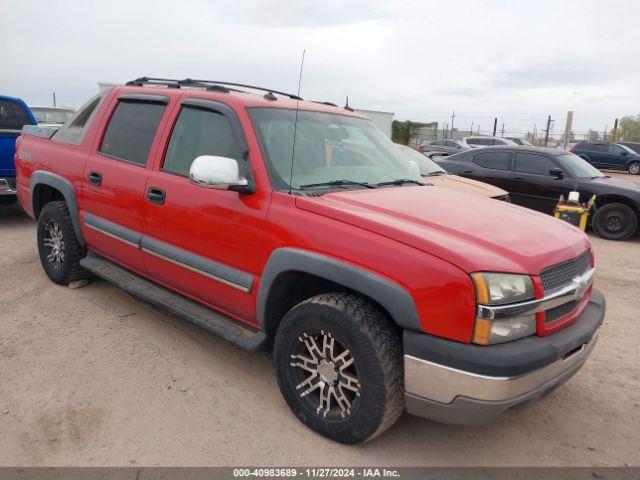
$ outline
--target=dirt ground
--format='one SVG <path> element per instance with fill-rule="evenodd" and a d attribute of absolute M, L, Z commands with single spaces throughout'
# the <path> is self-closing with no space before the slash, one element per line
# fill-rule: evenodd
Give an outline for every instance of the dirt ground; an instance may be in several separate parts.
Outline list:
<path fill-rule="evenodd" d="M 60 466 L 343 465 L 412 466 L 416 465 L 577 466 L 626 465 L 640 466 L 640 295 L 640 240 L 610 242 L 591 236 L 599 267 L 595 285 L 605 293 L 609 309 L 597 348 L 584 369 L 564 386 L 530 408 L 485 428 L 448 426 L 405 415 L 396 426 L 369 444 L 345 446 L 328 441 L 307 429 L 291 415 L 278 390 L 272 360 L 266 355 L 247 352 L 197 327 L 157 311 L 103 281 L 95 280 L 85 288 L 73 290 L 55 285 L 47 279 L 38 261 L 34 223 L 16 208 L 0 209 L 0 271 L 3 277 L 0 298 L 0 466 Z M 620 173 L 624 179 L 640 180 Z"/>

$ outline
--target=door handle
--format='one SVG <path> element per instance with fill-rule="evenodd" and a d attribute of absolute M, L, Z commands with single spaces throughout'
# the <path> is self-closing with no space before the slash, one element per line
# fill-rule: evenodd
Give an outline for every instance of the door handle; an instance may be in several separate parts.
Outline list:
<path fill-rule="evenodd" d="M 524 180 L 524 178 L 519 176 L 517 177 L 513 177 L 514 180 Z"/>
<path fill-rule="evenodd" d="M 100 186 L 102 182 L 102 174 L 98 172 L 94 171 L 91 171 L 88 176 L 88 182 L 91 184 L 95 186 Z"/>
<path fill-rule="evenodd" d="M 166 193 L 164 190 L 156 187 L 150 187 L 147 192 L 147 198 L 150 203 L 158 205 L 162 205 L 165 203 Z"/>

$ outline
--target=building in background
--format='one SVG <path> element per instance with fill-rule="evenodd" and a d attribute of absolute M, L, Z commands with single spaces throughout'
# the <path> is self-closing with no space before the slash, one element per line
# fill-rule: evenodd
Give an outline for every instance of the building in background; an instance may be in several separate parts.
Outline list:
<path fill-rule="evenodd" d="M 355 111 L 371 119 L 390 139 L 392 136 L 392 126 L 394 114 L 393 112 L 388 112 L 372 110 L 356 109 Z"/>

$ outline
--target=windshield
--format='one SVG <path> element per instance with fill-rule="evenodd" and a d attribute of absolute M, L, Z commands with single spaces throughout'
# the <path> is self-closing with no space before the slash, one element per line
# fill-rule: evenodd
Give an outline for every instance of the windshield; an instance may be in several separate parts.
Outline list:
<path fill-rule="evenodd" d="M 562 154 L 556 157 L 566 169 L 573 176 L 577 178 L 592 178 L 602 177 L 606 176 L 582 158 L 574 154 Z"/>
<path fill-rule="evenodd" d="M 398 149 L 403 153 L 407 160 L 413 161 L 417 163 L 420 170 L 420 175 L 424 176 L 431 175 L 435 173 L 447 173 L 441 167 L 432 160 L 428 158 L 424 155 L 413 149 L 407 146 L 403 145 L 397 145 Z"/>
<path fill-rule="evenodd" d="M 34 108 L 32 112 L 35 118 L 38 123 L 48 123 L 63 124 L 73 115 L 73 111 L 63 110 L 44 109 L 40 109 Z"/>
<path fill-rule="evenodd" d="M 275 189 L 299 188 L 306 185 L 323 184 L 342 180 L 332 186 L 339 188 L 364 188 L 351 182 L 374 184 L 402 179 L 421 181 L 421 177 L 386 135 L 369 120 L 350 116 L 310 111 L 298 111 L 295 144 L 295 156 L 292 161 L 294 130 L 296 111 L 289 109 L 254 107 L 249 110 L 264 156 L 267 162 L 272 183 Z"/>
<path fill-rule="evenodd" d="M 629 153 L 635 155 L 636 155 L 636 152 L 632 149 L 629 147 L 625 145 L 620 144 L 616 144 L 625 150 Z"/>

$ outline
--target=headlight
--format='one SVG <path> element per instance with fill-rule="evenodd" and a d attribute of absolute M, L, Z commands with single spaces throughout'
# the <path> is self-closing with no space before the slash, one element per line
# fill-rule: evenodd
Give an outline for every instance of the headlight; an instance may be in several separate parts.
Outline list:
<path fill-rule="evenodd" d="M 471 275 L 476 288 L 477 302 L 480 305 L 494 306 L 514 303 L 532 299 L 536 296 L 530 276 L 526 275 L 480 272 Z M 473 339 L 474 343 L 486 345 L 506 342 L 534 334 L 536 330 L 536 314 L 528 314 L 520 316 L 496 319 L 476 318 Z"/>
<path fill-rule="evenodd" d="M 484 305 L 499 305 L 518 302 L 531 299 L 535 297 L 533 285 L 530 276 L 526 275 L 508 274 L 499 273 L 479 272 L 471 275 L 475 283 L 478 303 Z"/>

